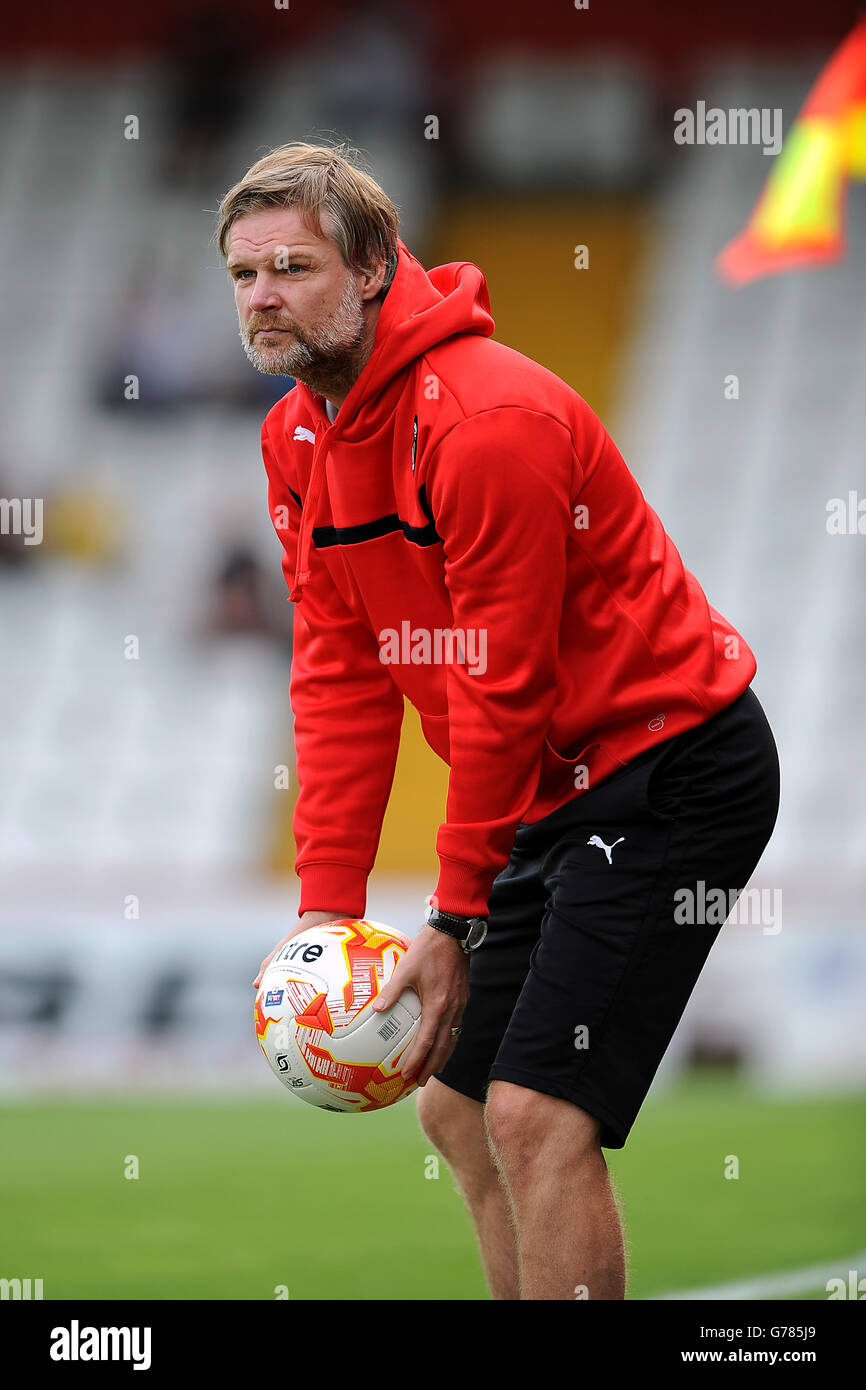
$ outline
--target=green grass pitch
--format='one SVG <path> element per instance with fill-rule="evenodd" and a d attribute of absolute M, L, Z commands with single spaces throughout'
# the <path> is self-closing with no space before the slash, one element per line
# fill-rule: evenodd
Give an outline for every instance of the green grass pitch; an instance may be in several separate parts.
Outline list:
<path fill-rule="evenodd" d="M 43 1278 L 45 1299 L 273 1299 L 281 1285 L 293 1300 L 476 1300 L 488 1297 L 472 1228 L 443 1163 L 434 1177 L 433 1150 L 418 1126 L 413 1097 L 390 1110 L 359 1117 L 317 1111 L 281 1093 L 275 1082 L 273 1096 L 219 1101 L 198 1097 L 88 1101 L 28 1101 L 0 1106 L 0 1277 Z M 866 1246 L 866 1111 L 860 1096 L 781 1100 L 756 1095 L 735 1079 L 711 1076 L 683 1081 L 647 1101 L 624 1150 L 605 1152 L 624 1209 L 630 1256 L 629 1298 L 642 1298 L 845 1258 Z M 738 1179 L 723 1176 L 729 1154 L 739 1160 Z M 130 1155 L 138 1158 L 139 1178 L 123 1177 Z"/>

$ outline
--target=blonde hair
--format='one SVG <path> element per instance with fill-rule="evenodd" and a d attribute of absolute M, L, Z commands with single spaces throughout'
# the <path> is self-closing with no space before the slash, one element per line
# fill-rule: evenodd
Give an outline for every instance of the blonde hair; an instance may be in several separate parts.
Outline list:
<path fill-rule="evenodd" d="M 218 210 L 215 238 L 221 254 L 226 257 L 229 231 L 235 220 L 247 214 L 275 207 L 296 207 L 305 213 L 314 234 L 334 241 L 345 264 L 352 270 L 374 273 L 379 259 L 385 259 L 386 269 L 382 295 L 389 287 L 397 267 L 399 219 L 396 208 L 372 176 L 360 167 L 360 152 L 345 144 L 326 146 L 295 142 L 275 148 L 251 166 L 243 178 L 224 195 Z M 330 215 L 330 231 L 323 230 L 321 217 L 324 210 Z"/>

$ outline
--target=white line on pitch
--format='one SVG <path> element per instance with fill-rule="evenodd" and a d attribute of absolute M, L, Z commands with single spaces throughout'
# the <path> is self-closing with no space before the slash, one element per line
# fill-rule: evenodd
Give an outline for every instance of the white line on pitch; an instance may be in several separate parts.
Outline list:
<path fill-rule="evenodd" d="M 839 1260 L 784 1273 L 777 1273 L 705 1288 L 666 1293 L 655 1297 L 652 1301 L 683 1300 L 738 1300 L 749 1301 L 807 1292 L 825 1285 L 831 1278 L 843 1278 L 847 1282 L 849 1271 L 866 1271 L 866 1251 L 862 1251 L 846 1260 Z"/>

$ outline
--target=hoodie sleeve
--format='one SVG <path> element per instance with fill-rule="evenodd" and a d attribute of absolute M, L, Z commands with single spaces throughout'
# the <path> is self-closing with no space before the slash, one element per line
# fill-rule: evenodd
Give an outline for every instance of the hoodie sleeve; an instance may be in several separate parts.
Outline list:
<path fill-rule="evenodd" d="M 441 441 L 428 464 L 427 491 L 444 548 L 445 580 L 451 600 L 453 629 L 460 633 L 466 660 L 453 659 L 446 669 L 450 738 L 450 772 L 445 819 L 436 836 L 441 870 L 434 898 L 440 909 L 465 915 L 486 914 L 492 881 L 508 861 L 519 820 L 534 798 L 540 774 L 543 746 L 555 705 L 558 639 L 565 585 L 567 540 L 573 523 L 572 501 L 576 460 L 570 433 L 559 421 L 529 409 L 508 406 L 487 410 L 458 423 Z"/>
<path fill-rule="evenodd" d="M 295 870 L 301 880 L 300 911 L 338 909 L 362 918 L 366 907 L 366 881 L 374 862 L 395 770 L 403 713 L 403 698 L 379 658 L 379 648 L 372 632 L 357 620 L 334 585 L 325 565 L 321 565 L 294 610 L 292 667 L 290 689 L 299 788 L 292 820 L 296 849 Z M 292 585 L 301 512 L 300 501 L 280 476 L 265 424 L 262 431 L 262 450 L 269 481 L 269 513 L 283 547 L 282 566 L 288 586 Z"/>

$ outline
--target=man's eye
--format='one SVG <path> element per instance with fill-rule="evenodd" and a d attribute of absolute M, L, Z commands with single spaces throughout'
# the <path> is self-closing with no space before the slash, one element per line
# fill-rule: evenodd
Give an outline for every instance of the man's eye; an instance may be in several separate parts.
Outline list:
<path fill-rule="evenodd" d="M 275 266 L 276 271 L 289 271 L 298 270 L 302 272 L 309 268 L 301 263 L 291 263 L 287 266 Z M 252 275 L 254 276 L 256 272 L 251 269 L 239 269 L 235 274 L 235 280 L 241 280 Z"/>

